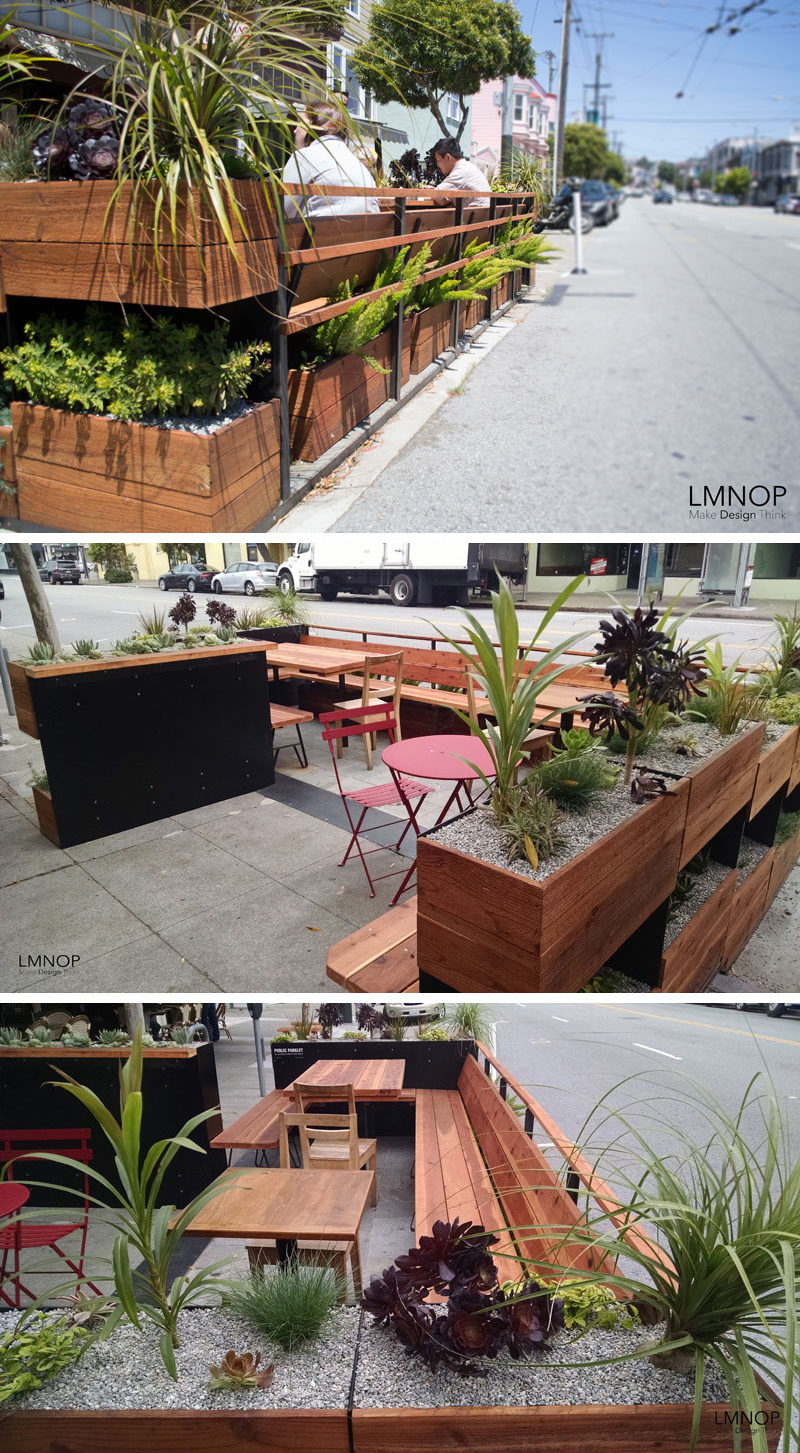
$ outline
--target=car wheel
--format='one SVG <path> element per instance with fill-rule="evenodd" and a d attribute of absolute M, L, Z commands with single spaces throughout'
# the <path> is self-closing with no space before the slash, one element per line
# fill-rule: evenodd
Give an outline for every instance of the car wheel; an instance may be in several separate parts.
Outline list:
<path fill-rule="evenodd" d="M 319 594 L 321 599 L 326 602 L 332 602 L 337 598 L 338 592 L 337 587 L 330 585 L 321 585 L 319 588 Z"/>
<path fill-rule="evenodd" d="M 286 571 L 282 571 L 278 574 L 276 582 L 277 586 L 283 595 L 288 595 L 294 586 L 293 578 L 290 572 Z"/>
<path fill-rule="evenodd" d="M 255 594 L 255 587 L 251 581 L 246 581 L 244 585 L 244 595 L 251 597 Z"/>
<path fill-rule="evenodd" d="M 190 578 L 187 583 L 187 591 L 192 594 L 196 592 L 196 583 L 194 579 Z"/>
<path fill-rule="evenodd" d="M 392 603 L 397 606 L 411 606 L 415 602 L 417 591 L 417 583 L 413 576 L 402 573 L 393 578 L 390 585 L 389 593 Z"/>
<path fill-rule="evenodd" d="M 214 581 L 211 588 L 213 592 L 218 595 L 222 594 L 222 587 L 220 581 Z"/>
<path fill-rule="evenodd" d="M 772 1002 L 768 1004 L 766 1012 L 769 1017 L 778 1018 L 782 1017 L 786 1006 L 781 1002 Z"/>
<path fill-rule="evenodd" d="M 161 591 L 166 591 L 168 588 L 166 580 L 164 577 L 160 577 L 158 582 L 158 586 Z"/>

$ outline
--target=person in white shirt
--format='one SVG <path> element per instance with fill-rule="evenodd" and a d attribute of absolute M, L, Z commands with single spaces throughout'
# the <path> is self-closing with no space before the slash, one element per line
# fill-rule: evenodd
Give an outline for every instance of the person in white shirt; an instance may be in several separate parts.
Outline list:
<path fill-rule="evenodd" d="M 314 140 L 303 122 L 295 129 L 295 141 L 298 149 L 285 166 L 282 179 L 288 184 L 321 187 L 351 187 L 363 189 L 364 195 L 285 195 L 286 218 L 292 220 L 302 217 L 312 218 L 377 213 L 379 209 L 374 180 L 364 164 L 351 152 L 346 143 L 346 124 L 336 107 L 331 104 L 321 103 L 308 108 L 306 114 L 309 125 L 318 136 Z"/>
<path fill-rule="evenodd" d="M 447 137 L 437 142 L 434 149 L 434 157 L 438 170 L 443 174 L 443 179 L 437 186 L 436 190 L 443 193 L 442 197 L 434 197 L 436 205 L 452 205 L 446 194 L 450 191 L 465 191 L 486 192 L 490 189 L 486 177 L 476 165 L 464 157 L 457 141 Z M 485 196 L 476 196 L 474 200 L 464 199 L 465 206 L 477 208 L 488 208 L 489 198 Z"/>

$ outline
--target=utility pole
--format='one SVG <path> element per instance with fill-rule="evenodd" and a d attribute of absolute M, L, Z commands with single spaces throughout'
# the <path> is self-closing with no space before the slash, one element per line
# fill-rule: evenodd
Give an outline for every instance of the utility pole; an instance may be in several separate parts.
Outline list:
<path fill-rule="evenodd" d="M 554 135 L 553 162 L 553 195 L 557 192 L 560 171 L 562 167 L 566 113 L 570 34 L 572 19 L 572 0 L 564 0 L 563 4 L 561 46 L 559 63 L 556 129 Z"/>
<path fill-rule="evenodd" d="M 510 180 L 513 172 L 513 132 L 514 110 L 514 76 L 503 77 L 500 170 L 502 176 Z"/>
<path fill-rule="evenodd" d="M 553 90 L 553 79 L 555 68 L 555 62 L 556 58 L 555 54 L 551 49 L 540 53 L 542 56 L 548 60 L 548 94 L 552 94 Z"/>
<path fill-rule="evenodd" d="M 598 41 L 598 46 L 595 58 L 594 99 L 593 106 L 593 121 L 595 125 L 599 125 L 602 58 L 602 43 L 607 38 L 614 38 L 614 33 L 602 32 L 604 33 L 585 33 L 587 39 L 594 39 Z"/>

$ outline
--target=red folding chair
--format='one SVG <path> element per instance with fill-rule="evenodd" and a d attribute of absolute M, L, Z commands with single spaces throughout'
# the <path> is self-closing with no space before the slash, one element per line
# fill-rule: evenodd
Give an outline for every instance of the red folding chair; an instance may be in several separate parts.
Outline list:
<path fill-rule="evenodd" d="M 83 1216 L 78 1220 L 45 1223 L 26 1221 L 18 1217 L 0 1227 L 0 1298 L 11 1306 L 20 1308 L 22 1294 L 32 1299 L 34 1295 L 20 1278 L 20 1253 L 30 1249 L 51 1248 L 77 1276 L 79 1285 L 84 1282 L 94 1293 L 100 1295 L 100 1289 L 85 1278 L 83 1269 L 88 1226 L 89 1202 L 89 1174 L 84 1168 L 83 1179 Z M 16 1169 L 21 1180 L 19 1161 L 41 1161 L 46 1152 L 60 1153 L 86 1167 L 92 1160 L 90 1129 L 0 1130 L 0 1167 L 5 1168 L 5 1178 L 13 1182 Z M 80 1233 L 80 1245 L 77 1264 L 59 1244 L 68 1237 Z M 16 1288 L 13 1301 L 3 1289 L 6 1280 Z M 30 1269 L 25 1275 L 49 1275 L 47 1271 Z M 52 1163 L 44 1161 L 44 1166 L 49 1170 Z"/>
<path fill-rule="evenodd" d="M 345 711 L 337 711 L 321 714 L 322 736 L 329 746 L 337 782 L 352 833 L 351 839 L 340 866 L 344 866 L 355 847 L 359 855 L 370 887 L 370 896 L 375 897 L 374 883 L 408 871 L 405 867 L 371 877 L 365 857 L 377 851 L 398 851 L 406 835 L 411 828 L 418 834 L 417 811 L 411 804 L 436 789 L 410 778 L 400 777 L 403 796 L 393 781 L 354 791 L 345 791 L 341 781 L 335 743 L 356 736 L 363 736 L 380 731 L 388 732 L 390 743 L 395 741 L 396 721 L 393 702 L 386 702 L 350 707 Z M 399 839 L 394 844 L 380 844 L 363 850 L 360 838 L 386 827 L 386 822 L 368 828 L 362 825 L 368 810 L 401 804 L 406 807 L 409 819 Z M 356 822 L 351 811 L 352 802 L 361 807 L 362 811 Z"/>

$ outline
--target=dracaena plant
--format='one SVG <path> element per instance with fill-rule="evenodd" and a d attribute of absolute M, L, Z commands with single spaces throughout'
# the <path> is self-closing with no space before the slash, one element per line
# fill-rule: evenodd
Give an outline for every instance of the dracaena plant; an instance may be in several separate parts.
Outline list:
<path fill-rule="evenodd" d="M 142 1034 L 137 1029 L 128 1059 L 120 1071 L 120 1113 L 117 1119 L 93 1091 L 56 1067 L 60 1079 L 50 1084 L 72 1096 L 89 1113 L 112 1146 L 117 1177 L 116 1183 L 90 1165 L 86 1166 L 67 1156 L 49 1152 L 38 1158 L 87 1173 L 94 1188 L 89 1201 L 105 1211 L 117 1234 L 111 1255 L 116 1298 L 126 1318 L 141 1332 L 147 1318 L 160 1330 L 159 1350 L 168 1374 L 177 1380 L 175 1349 L 178 1345 L 178 1321 L 181 1311 L 219 1287 L 218 1271 L 224 1262 L 218 1262 L 188 1276 L 170 1274 L 171 1263 L 186 1229 L 202 1207 L 221 1192 L 217 1185 L 207 1187 L 176 1215 L 173 1206 L 161 1203 L 163 1180 L 179 1151 L 205 1153 L 192 1137 L 197 1128 L 219 1112 L 212 1108 L 190 1118 L 176 1134 L 156 1141 L 148 1147 L 142 1144 Z"/>
<path fill-rule="evenodd" d="M 498 575 L 499 589 L 491 594 L 493 618 L 499 645 L 498 649 L 479 620 L 471 612 L 465 612 L 470 646 L 459 644 L 438 627 L 439 633 L 467 662 L 476 687 L 489 699 L 492 719 L 483 728 L 466 713 L 458 713 L 470 730 L 484 745 L 492 761 L 493 784 L 479 768 L 475 769 L 491 793 L 492 808 L 499 823 L 506 820 L 518 769 L 528 756 L 525 747 L 537 709 L 539 699 L 570 665 L 558 659 L 583 637 L 580 631 L 538 657 L 535 670 L 527 672 L 525 668 L 552 619 L 585 578 L 578 576 L 563 589 L 545 613 L 528 646 L 520 648 L 518 619 L 510 588 Z"/>
<path fill-rule="evenodd" d="M 563 1326 L 562 1303 L 532 1278 L 499 1287 L 496 1266 L 489 1249 L 499 1240 L 481 1225 L 456 1220 L 452 1223 L 435 1222 L 431 1233 L 371 1281 L 364 1294 L 364 1306 L 378 1324 L 388 1324 L 409 1352 L 418 1354 L 434 1372 L 441 1365 L 468 1376 L 485 1371 L 485 1361 L 505 1354 L 519 1360 L 547 1348 L 547 1335 Z M 431 1304 L 425 1300 L 433 1292 L 447 1300 Z"/>

